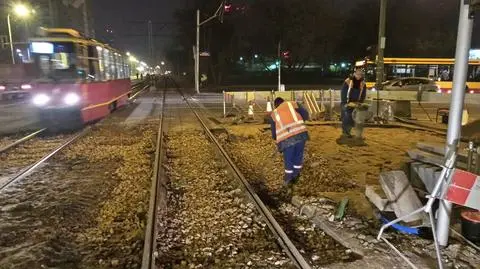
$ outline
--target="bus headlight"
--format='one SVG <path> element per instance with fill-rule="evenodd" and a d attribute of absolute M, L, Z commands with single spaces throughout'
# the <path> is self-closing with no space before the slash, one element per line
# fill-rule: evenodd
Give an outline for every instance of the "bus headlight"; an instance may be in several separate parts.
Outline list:
<path fill-rule="evenodd" d="M 68 93 L 64 98 L 64 103 L 68 105 L 73 105 L 77 104 L 80 100 L 80 98 L 78 94 L 74 93 Z"/>
<path fill-rule="evenodd" d="M 50 97 L 48 95 L 44 94 L 38 94 L 33 97 L 33 101 L 34 105 L 39 106 L 43 106 L 47 104 L 50 100 Z"/>

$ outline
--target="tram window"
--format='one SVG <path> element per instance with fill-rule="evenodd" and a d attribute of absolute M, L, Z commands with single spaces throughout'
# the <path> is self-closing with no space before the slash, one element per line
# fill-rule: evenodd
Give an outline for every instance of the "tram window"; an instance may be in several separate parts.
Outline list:
<path fill-rule="evenodd" d="M 116 64 L 117 74 L 116 78 L 119 79 L 121 79 L 123 75 L 123 67 L 122 58 L 120 54 L 116 53 L 115 54 Z"/>
<path fill-rule="evenodd" d="M 99 61 L 99 56 L 98 51 L 95 47 L 90 45 L 89 47 L 88 45 L 89 68 L 89 75 L 88 75 L 90 79 L 96 81 L 100 81 L 101 79 Z"/>
<path fill-rule="evenodd" d="M 89 71 L 88 50 L 88 46 L 87 46 L 83 44 L 77 44 L 77 59 L 78 57 L 77 66 L 77 73 L 78 77 L 82 79 L 86 79 L 88 75 Z"/>
<path fill-rule="evenodd" d="M 100 81 L 104 80 L 105 76 L 105 67 L 103 55 L 103 48 L 99 46 L 96 46 L 96 50 L 98 55 L 98 59 L 99 65 L 98 63 L 99 71 L 97 75 L 99 81 Z"/>
<path fill-rule="evenodd" d="M 104 80 L 111 80 L 112 78 L 112 71 L 111 64 L 112 66 L 111 56 L 111 52 L 107 49 L 104 48 L 103 50 L 104 74 Z"/>

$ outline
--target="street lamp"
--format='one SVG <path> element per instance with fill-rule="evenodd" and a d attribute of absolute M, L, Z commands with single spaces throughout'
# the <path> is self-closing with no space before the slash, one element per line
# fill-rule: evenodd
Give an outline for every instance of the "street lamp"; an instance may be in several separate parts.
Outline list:
<path fill-rule="evenodd" d="M 22 4 L 18 4 L 13 7 L 13 13 L 19 17 L 25 18 L 26 17 L 31 16 L 29 15 L 35 13 L 34 10 L 30 9 L 26 6 Z M 12 34 L 11 23 L 10 19 L 11 15 L 9 12 L 7 15 L 7 22 L 9 35 L 9 39 L 10 47 L 11 51 L 12 63 L 15 64 L 15 58 L 14 51 Z"/>

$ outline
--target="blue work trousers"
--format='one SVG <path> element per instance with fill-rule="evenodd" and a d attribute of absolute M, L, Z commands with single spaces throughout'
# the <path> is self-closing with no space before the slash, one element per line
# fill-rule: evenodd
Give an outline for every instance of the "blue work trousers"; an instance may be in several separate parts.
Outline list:
<path fill-rule="evenodd" d="M 304 150 L 306 141 L 301 141 L 289 147 L 285 148 L 283 152 L 285 171 L 285 181 L 290 181 L 299 175 L 302 169 L 303 165 Z"/>
<path fill-rule="evenodd" d="M 341 108 L 342 116 L 341 114 L 342 122 L 342 130 L 344 135 L 351 135 L 351 131 L 354 126 L 353 116 L 352 116 L 354 109 L 349 107 L 346 107 L 345 104 L 341 104 Z"/>

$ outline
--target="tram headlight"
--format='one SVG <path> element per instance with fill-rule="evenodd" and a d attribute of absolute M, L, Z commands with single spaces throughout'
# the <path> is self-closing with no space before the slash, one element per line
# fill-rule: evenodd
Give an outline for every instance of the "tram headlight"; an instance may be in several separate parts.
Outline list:
<path fill-rule="evenodd" d="M 74 93 L 68 93 L 64 98 L 64 103 L 68 105 L 73 105 L 77 104 L 80 100 L 80 96 L 78 94 Z"/>
<path fill-rule="evenodd" d="M 32 86 L 29 84 L 22 84 L 21 87 L 22 90 L 28 90 L 32 89 Z"/>
<path fill-rule="evenodd" d="M 33 97 L 33 101 L 34 105 L 39 106 L 43 106 L 47 104 L 50 100 L 50 97 L 48 95 L 44 94 L 38 94 Z"/>

